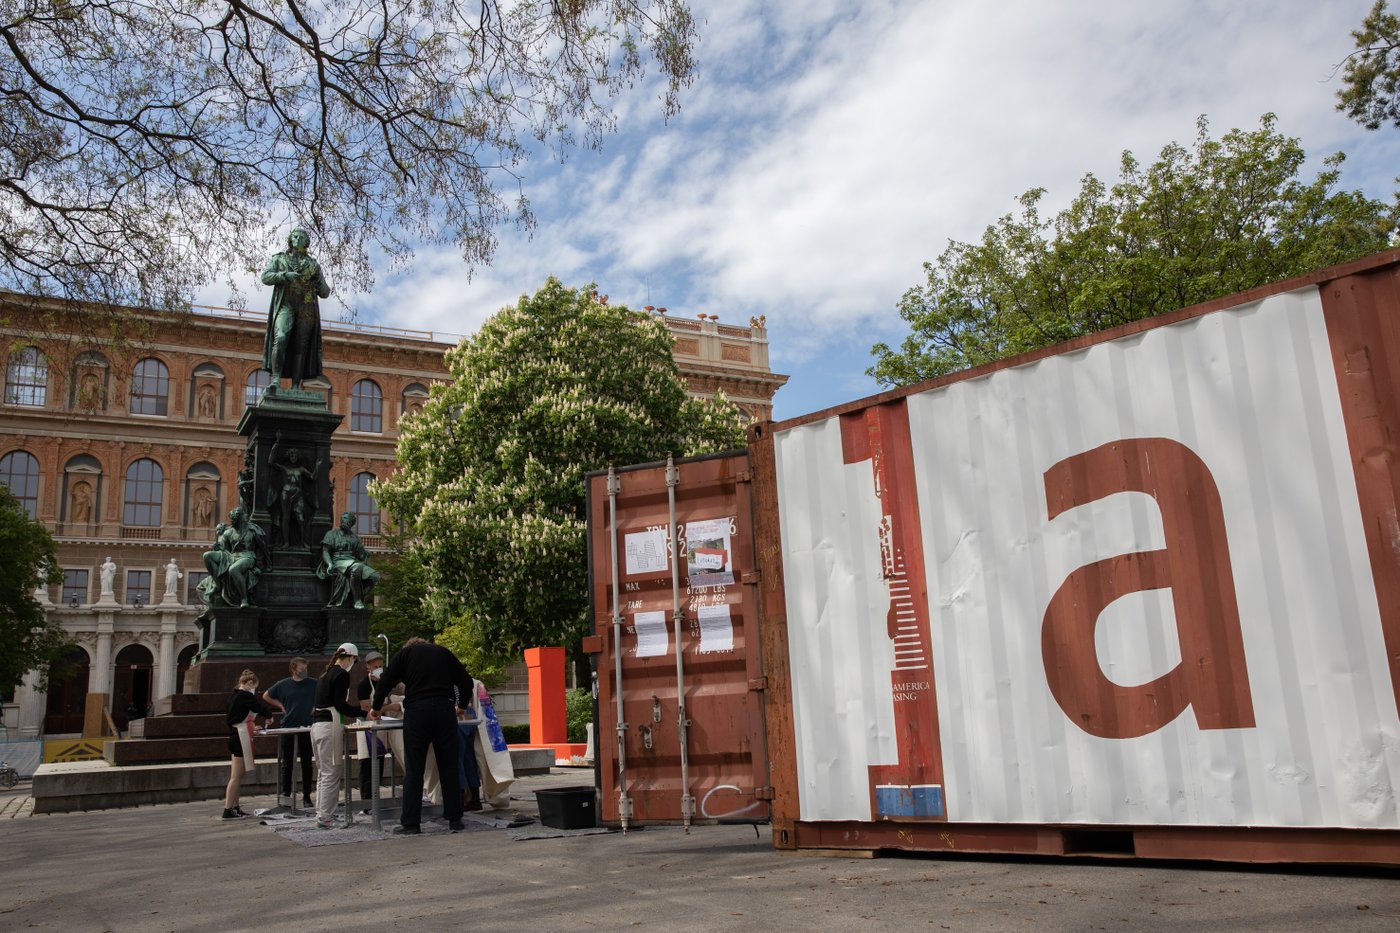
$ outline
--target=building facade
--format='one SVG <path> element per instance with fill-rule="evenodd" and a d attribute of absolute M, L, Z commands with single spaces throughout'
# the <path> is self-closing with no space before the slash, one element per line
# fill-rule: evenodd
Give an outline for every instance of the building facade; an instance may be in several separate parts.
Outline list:
<path fill-rule="evenodd" d="M 239 418 L 269 382 L 261 363 L 266 314 L 206 308 L 183 314 L 131 309 L 114 318 L 95 309 L 0 295 L 0 330 L 7 343 L 4 394 L 0 402 L 0 479 L 54 535 L 64 582 L 35 594 L 74 641 L 68 673 L 41 691 L 33 673 L 20 685 L 0 685 L 9 735 L 24 738 L 82 733 L 87 694 L 108 694 L 113 724 L 120 729 L 162 697 L 177 692 L 197 649 L 198 587 L 215 526 L 234 504 L 246 441 L 235 432 Z M 425 404 L 432 384 L 447 377 L 443 354 L 457 341 L 435 333 L 326 321 L 323 325 L 324 379 L 306 386 L 328 394 L 330 410 L 344 416 L 331 441 L 335 510 L 355 512 L 360 535 L 371 552 L 382 548 L 381 527 L 388 520 L 368 493 L 368 484 L 393 472 L 400 418 Z M 661 316 L 676 335 L 676 360 L 694 395 L 710 396 L 718 389 L 755 418 L 771 417 L 772 395 L 787 379 L 769 371 L 766 330 L 757 318 L 746 328 Z M 504 714 L 524 705 L 509 683 L 497 703 Z"/>

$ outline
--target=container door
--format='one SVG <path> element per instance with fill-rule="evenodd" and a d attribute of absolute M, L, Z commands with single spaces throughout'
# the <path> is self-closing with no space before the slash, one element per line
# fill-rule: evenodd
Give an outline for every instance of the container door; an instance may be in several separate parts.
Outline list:
<path fill-rule="evenodd" d="M 593 640 L 598 681 L 598 738 L 602 818 L 606 822 L 768 821 L 771 794 L 764 729 L 762 668 L 755 607 L 757 579 L 750 513 L 750 486 L 747 454 L 739 452 L 665 464 L 627 468 L 610 475 L 589 476 L 591 593 L 596 636 Z M 618 731 L 618 695 L 624 728 Z"/>

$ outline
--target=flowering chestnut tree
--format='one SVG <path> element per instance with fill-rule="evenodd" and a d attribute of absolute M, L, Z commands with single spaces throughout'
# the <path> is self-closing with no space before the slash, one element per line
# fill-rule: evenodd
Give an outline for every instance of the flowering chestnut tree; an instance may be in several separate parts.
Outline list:
<path fill-rule="evenodd" d="M 405 420 L 398 443 L 399 472 L 373 487 L 377 499 L 405 523 L 412 558 L 427 568 L 430 592 L 420 609 L 472 647 L 466 660 L 486 669 L 517 659 L 524 648 L 543 645 L 575 646 L 588 629 L 584 475 L 598 469 L 742 447 L 748 418 L 721 397 L 702 400 L 688 397 L 672 355 L 672 337 L 661 319 L 601 301 L 590 288 L 569 288 L 552 277 L 535 293 L 499 312 L 446 356 L 452 382 L 436 387 L 422 413 Z"/>

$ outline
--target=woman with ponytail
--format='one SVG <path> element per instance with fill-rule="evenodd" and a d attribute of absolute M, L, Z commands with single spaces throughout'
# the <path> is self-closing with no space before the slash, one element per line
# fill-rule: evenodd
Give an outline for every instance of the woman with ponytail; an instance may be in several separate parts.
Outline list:
<path fill-rule="evenodd" d="M 252 713 L 271 718 L 275 710 L 257 696 L 258 676 L 251 670 L 245 669 L 240 676 L 237 688 L 230 699 L 226 719 L 228 730 L 227 746 L 231 756 L 231 774 L 226 790 L 222 819 L 231 820 L 246 816 L 240 805 L 240 785 L 252 759 L 251 745 L 245 749 L 240 732 Z"/>
<path fill-rule="evenodd" d="M 339 804 L 345 722 L 353 721 L 363 714 L 359 706 L 349 699 L 350 684 L 349 669 L 358 661 L 358 648 L 352 643 L 346 642 L 337 648 L 318 683 L 315 704 L 312 715 L 311 736 L 318 773 L 316 804 L 318 829 L 333 829 L 335 812 Z"/>

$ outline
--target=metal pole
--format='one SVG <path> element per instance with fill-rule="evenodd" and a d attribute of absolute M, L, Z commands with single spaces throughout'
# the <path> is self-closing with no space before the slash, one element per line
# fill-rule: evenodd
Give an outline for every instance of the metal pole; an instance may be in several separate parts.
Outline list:
<path fill-rule="evenodd" d="M 681 778 L 681 807 L 684 830 L 688 833 L 695 810 L 695 797 L 691 794 L 688 773 L 688 730 L 690 722 L 687 716 L 682 651 L 682 631 L 684 618 L 679 585 L 679 569 L 680 551 L 677 540 L 677 531 L 675 489 L 679 481 L 679 474 L 672 457 L 668 452 L 666 475 L 669 520 L 668 527 L 672 540 L 672 557 L 673 617 L 675 636 L 678 718 L 678 731 L 680 750 Z"/>
<path fill-rule="evenodd" d="M 622 648 L 621 644 L 622 618 L 620 598 L 620 585 L 617 548 L 617 496 L 620 490 L 620 481 L 613 467 L 609 465 L 608 478 L 609 512 L 609 532 L 611 559 L 611 576 L 613 617 L 614 690 L 616 706 L 616 724 L 618 751 L 618 795 L 619 816 L 623 833 L 627 833 L 632 815 L 632 802 L 627 792 L 625 739 L 628 726 L 624 719 L 622 685 Z"/>

